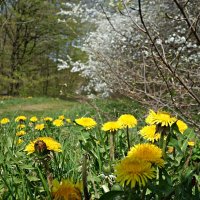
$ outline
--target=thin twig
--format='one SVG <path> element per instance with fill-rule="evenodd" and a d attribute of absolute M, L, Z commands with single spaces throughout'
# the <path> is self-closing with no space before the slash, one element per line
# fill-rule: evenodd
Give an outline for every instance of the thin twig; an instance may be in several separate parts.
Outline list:
<path fill-rule="evenodd" d="M 138 9 L 140 17 L 140 18 L 145 30 L 146 30 L 146 33 L 150 40 L 158 55 L 163 63 L 171 73 L 179 82 L 188 92 L 193 98 L 193 100 L 194 98 L 199 105 L 200 105 L 200 100 L 195 93 L 191 90 L 190 89 L 176 72 L 174 72 L 171 66 L 163 56 L 159 50 L 147 27 L 144 21 L 143 17 L 141 4 L 141 0 L 138 0 L 139 10 Z"/>
<path fill-rule="evenodd" d="M 174 0 L 175 3 L 184 17 L 186 22 L 187 22 L 188 25 L 196 39 L 199 45 L 200 45 L 200 37 L 197 32 L 193 26 L 193 24 L 191 22 L 184 9 L 184 7 L 182 7 L 180 3 L 179 4 L 178 0 Z"/>

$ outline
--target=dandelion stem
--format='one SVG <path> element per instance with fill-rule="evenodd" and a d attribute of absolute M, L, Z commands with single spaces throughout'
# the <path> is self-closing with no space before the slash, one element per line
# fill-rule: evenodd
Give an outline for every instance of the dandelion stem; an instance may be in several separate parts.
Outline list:
<path fill-rule="evenodd" d="M 159 145 L 162 150 L 162 155 L 164 159 L 166 156 L 166 142 L 164 138 L 166 134 L 167 136 L 166 131 L 166 130 L 164 127 L 161 131 L 161 134 L 160 141 Z"/>
<path fill-rule="evenodd" d="M 130 149 L 130 142 L 129 133 L 129 129 L 127 125 L 126 129 L 127 137 L 128 148 L 128 152 Z"/>
<path fill-rule="evenodd" d="M 110 137 L 110 159 L 112 162 L 115 158 L 115 143 L 114 138 L 115 132 L 111 132 Z"/>
<path fill-rule="evenodd" d="M 163 157 L 165 153 L 165 149 L 164 140 L 165 133 L 164 129 L 161 129 L 161 134 L 159 146 L 161 147 L 159 148 L 163 150 L 162 151 Z M 162 181 L 162 170 L 160 167 L 158 170 L 159 175 L 158 173 L 159 177 L 159 185 Z M 158 195 L 158 198 L 161 198 L 159 196 L 161 195 Z"/>
<path fill-rule="evenodd" d="M 82 173 L 83 187 L 84 194 L 85 200 L 89 200 L 90 198 L 90 197 L 87 186 L 87 154 L 84 154 L 83 158 Z"/>
<path fill-rule="evenodd" d="M 141 200 L 145 199 L 146 192 L 147 190 L 147 186 L 145 186 L 142 191 L 141 198 Z"/>

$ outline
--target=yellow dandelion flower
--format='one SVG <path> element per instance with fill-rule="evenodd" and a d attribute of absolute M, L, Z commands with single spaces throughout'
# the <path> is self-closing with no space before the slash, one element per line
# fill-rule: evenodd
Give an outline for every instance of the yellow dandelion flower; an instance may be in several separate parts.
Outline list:
<path fill-rule="evenodd" d="M 82 200 L 82 197 L 81 192 L 82 188 L 81 183 L 76 183 L 75 185 L 72 181 L 68 180 L 63 180 L 59 183 L 55 178 L 52 182 L 52 195 L 54 200 L 61 200 L 59 199 L 66 200 Z"/>
<path fill-rule="evenodd" d="M 27 133 L 23 130 L 21 130 L 17 132 L 16 135 L 17 136 L 22 136 L 26 134 Z"/>
<path fill-rule="evenodd" d="M 53 121 L 53 125 L 57 127 L 63 126 L 64 125 L 63 120 L 57 119 Z"/>
<path fill-rule="evenodd" d="M 122 127 L 126 127 L 131 128 L 135 127 L 137 124 L 137 120 L 133 115 L 129 114 L 123 114 L 125 115 L 121 115 L 118 119 L 118 122 L 121 123 Z"/>
<path fill-rule="evenodd" d="M 144 139 L 145 139 L 152 142 L 157 141 L 160 139 L 160 133 L 156 133 L 156 125 L 151 125 L 143 127 L 140 131 L 140 133 Z"/>
<path fill-rule="evenodd" d="M 50 117 L 46 117 L 45 116 L 44 121 L 48 122 L 52 122 L 53 120 L 54 119 Z"/>
<path fill-rule="evenodd" d="M 131 149 L 128 153 L 128 157 L 130 158 L 142 160 L 157 164 L 160 168 L 161 167 L 164 165 L 164 160 L 162 158 L 162 150 L 160 148 L 153 144 L 147 143 L 143 143 L 145 144 L 138 144 L 131 148 Z"/>
<path fill-rule="evenodd" d="M 11 121 L 7 118 L 3 118 L 2 120 L 1 118 L 0 124 L 4 125 L 10 122 Z"/>
<path fill-rule="evenodd" d="M 39 143 L 37 142 L 39 141 L 43 141 L 41 142 L 45 143 L 47 150 L 52 151 L 59 152 L 63 151 L 61 149 L 61 144 L 53 139 L 54 138 L 48 137 L 40 137 L 38 138 L 33 141 L 32 141 L 26 146 L 24 151 L 27 151 L 29 155 L 30 154 L 35 152 L 35 144 Z"/>
<path fill-rule="evenodd" d="M 188 146 L 193 147 L 194 147 L 195 143 L 194 141 L 188 141 Z"/>
<path fill-rule="evenodd" d="M 69 118 L 67 118 L 66 121 L 67 123 L 71 123 L 71 119 Z"/>
<path fill-rule="evenodd" d="M 79 125 L 87 129 L 89 129 L 94 128 L 97 124 L 95 120 L 91 118 L 87 117 L 83 117 L 81 118 L 75 119 L 75 122 Z"/>
<path fill-rule="evenodd" d="M 26 120 L 26 117 L 24 116 L 19 116 L 15 118 L 15 122 L 22 122 Z"/>
<path fill-rule="evenodd" d="M 23 140 L 20 138 L 19 138 L 16 143 L 18 144 L 16 145 L 19 145 L 25 141 Z"/>
<path fill-rule="evenodd" d="M 156 113 L 152 110 L 150 110 L 149 114 L 145 120 L 147 124 L 151 125 L 158 124 L 162 126 L 170 126 L 178 120 L 174 117 L 171 117 L 170 114 L 165 112 L 159 111 Z"/>
<path fill-rule="evenodd" d="M 58 118 L 58 119 L 63 120 L 65 119 L 65 116 L 64 115 L 60 115 Z"/>
<path fill-rule="evenodd" d="M 30 118 L 30 121 L 34 123 L 38 121 L 38 118 L 35 116 L 34 116 Z"/>
<path fill-rule="evenodd" d="M 124 158 L 124 159 L 120 161 L 120 163 L 115 166 L 115 173 L 117 176 L 116 181 L 120 183 L 122 185 L 130 185 L 131 187 L 132 188 L 136 186 L 137 183 L 141 188 L 141 186 L 145 186 L 148 180 L 148 179 L 152 179 L 156 177 L 156 172 L 154 168 L 152 168 L 151 163 L 146 161 L 135 159 L 131 159 L 127 157 Z"/>
<path fill-rule="evenodd" d="M 23 124 L 19 124 L 18 126 L 17 124 L 17 129 L 24 129 L 26 126 Z"/>
<path fill-rule="evenodd" d="M 169 146 L 167 150 L 168 153 L 173 153 L 174 149 L 174 147 L 170 146 Z"/>
<path fill-rule="evenodd" d="M 102 127 L 103 132 L 104 131 L 107 131 L 114 132 L 121 128 L 121 124 L 117 121 L 111 121 L 104 123 Z"/>
<path fill-rule="evenodd" d="M 45 125 L 43 124 L 36 124 L 35 126 L 35 130 L 37 130 L 42 131 L 45 127 Z"/>
<path fill-rule="evenodd" d="M 155 123 L 155 118 L 156 120 L 157 114 L 152 110 L 150 110 L 148 115 L 145 120 L 146 123 L 152 125 Z"/>
<path fill-rule="evenodd" d="M 186 129 L 188 128 L 187 124 L 182 121 L 183 120 L 178 120 L 176 123 L 180 132 L 183 134 Z"/>

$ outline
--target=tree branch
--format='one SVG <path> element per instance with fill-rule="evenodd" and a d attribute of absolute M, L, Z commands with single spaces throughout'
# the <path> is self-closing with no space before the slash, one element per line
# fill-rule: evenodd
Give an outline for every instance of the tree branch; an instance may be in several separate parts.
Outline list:
<path fill-rule="evenodd" d="M 193 25 L 190 20 L 185 11 L 184 12 L 184 7 L 182 7 L 180 3 L 179 4 L 178 0 L 174 0 L 175 3 L 184 17 L 186 22 L 187 22 L 188 26 L 191 30 L 197 41 L 200 46 L 200 37 L 197 33 L 197 32 L 193 26 Z"/>

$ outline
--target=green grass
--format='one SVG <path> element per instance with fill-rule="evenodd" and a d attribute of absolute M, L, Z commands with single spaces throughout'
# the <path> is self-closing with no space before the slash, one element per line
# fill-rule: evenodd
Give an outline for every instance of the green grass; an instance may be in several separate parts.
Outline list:
<path fill-rule="evenodd" d="M 136 102 L 131 101 L 127 99 L 98 99 L 96 100 L 87 100 L 89 101 L 79 103 L 71 109 L 70 108 L 69 116 L 73 118 L 82 117 L 94 117 L 97 121 L 102 122 L 115 120 L 122 114 L 132 114 L 137 117 L 138 120 L 141 121 L 144 119 L 144 115 L 146 111 L 141 105 Z"/>
<path fill-rule="evenodd" d="M 35 157 L 27 156 L 24 150 L 26 145 L 32 140 L 41 135 L 47 135 L 52 137 L 61 143 L 63 151 L 63 153 L 54 155 L 51 166 L 54 177 L 60 180 L 67 177 L 71 177 L 75 179 L 81 179 L 81 169 L 83 153 L 87 153 L 86 148 L 93 154 L 91 155 L 95 160 L 95 166 L 91 162 L 91 167 L 97 169 L 103 165 L 101 159 L 108 157 L 106 151 L 109 152 L 109 149 L 102 149 L 96 153 L 97 143 L 90 141 L 80 149 L 80 141 L 90 140 L 88 134 L 84 132 L 81 128 L 73 124 L 58 129 L 54 127 L 48 128 L 41 133 L 34 130 L 34 129 L 27 119 L 25 131 L 28 133 L 21 137 L 24 141 L 20 146 L 16 145 L 17 137 L 16 138 L 17 124 L 14 120 L 15 116 L 24 115 L 28 118 L 32 116 L 36 116 L 39 118 L 48 116 L 55 119 L 60 115 L 65 115 L 65 117 L 73 120 L 80 117 L 92 117 L 98 122 L 99 126 L 92 131 L 95 136 L 100 140 L 99 136 L 101 124 L 109 120 L 116 120 L 120 114 L 133 112 L 131 114 L 138 113 L 138 106 L 136 103 L 121 99 L 115 100 L 107 100 L 103 99 L 99 100 L 83 101 L 67 101 L 56 98 L 38 97 L 39 98 L 34 97 L 32 98 L 0 98 L 0 120 L 5 117 L 8 117 L 11 121 L 7 126 L 0 126 L 0 132 L 2 136 L 2 139 L 0 143 L 0 168 L 2 171 L 0 185 L 0 198 L 5 199 L 42 199 L 47 195 L 48 197 L 48 190 L 44 178 L 45 174 L 37 167 L 37 163 Z M 93 180 L 89 180 L 96 183 L 96 180 L 100 181 L 99 178 L 90 174 L 90 179 L 96 178 Z M 107 135 L 103 134 L 103 138 Z M 27 189 L 24 185 L 27 185 Z"/>
<path fill-rule="evenodd" d="M 18 115 L 25 115 L 28 117 L 34 116 L 35 115 L 39 117 L 57 115 L 67 113 L 69 109 L 72 109 L 75 105 L 76 107 L 77 102 L 68 101 L 62 100 L 58 98 L 38 97 L 35 97 L 33 98 L 14 98 L 0 99 L 0 115 L 4 117 L 10 117 L 10 118 L 14 117 Z"/>
<path fill-rule="evenodd" d="M 52 195 L 51 178 L 61 181 L 63 179 L 69 179 L 74 181 L 81 180 L 87 173 L 87 187 L 91 196 L 91 200 L 104 199 L 108 200 L 119 199 L 125 200 L 134 198 L 147 200 L 152 199 L 171 199 L 169 191 L 172 191 L 173 199 L 195 199 L 190 197 L 195 194 L 198 200 L 200 197 L 200 187 L 191 187 L 191 182 L 194 176 L 198 181 L 199 186 L 199 170 L 196 165 L 200 158 L 200 150 L 199 141 L 192 129 L 187 129 L 184 134 L 180 133 L 176 124 L 170 127 L 163 127 L 162 140 L 154 143 L 164 152 L 166 165 L 164 169 L 156 168 L 159 179 L 151 180 L 151 185 L 147 184 L 148 190 L 144 190 L 137 187 L 130 190 L 129 186 L 120 186 L 115 180 L 114 169 L 117 163 L 127 155 L 129 149 L 127 139 L 130 138 L 130 147 L 147 141 L 137 132 L 145 124 L 144 119 L 149 109 L 144 109 L 140 104 L 126 99 L 109 99 L 68 101 L 55 98 L 39 97 L 35 98 L 14 98 L 0 99 L 0 120 L 5 117 L 9 117 L 10 123 L 0 125 L 0 199 L 7 200 L 19 199 L 34 200 L 53 200 Z M 138 126 L 129 129 L 123 128 L 113 132 L 101 130 L 102 124 L 108 121 L 115 120 L 122 114 L 133 114 L 138 120 Z M 97 122 L 97 126 L 91 129 L 86 129 L 74 123 L 69 123 L 64 120 L 64 126 L 57 127 L 51 122 L 45 122 L 41 117 L 51 117 L 55 120 L 59 115 L 63 115 L 73 121 L 77 118 L 82 117 L 91 117 Z M 29 155 L 24 151 L 29 143 L 36 151 L 38 147 L 31 142 L 34 140 L 41 143 L 41 137 L 50 137 L 60 143 L 62 152 L 47 151 L 47 146 L 54 148 L 56 145 L 48 142 L 40 149 L 46 150 L 39 153 L 35 152 Z M 23 129 L 26 134 L 20 136 L 16 134 L 20 130 L 18 126 L 21 122 L 26 126 Z M 13 118 L 19 115 L 25 115 L 28 119 L 25 121 L 16 122 Z M 35 129 L 35 124 L 45 123 L 45 128 L 40 131 Z M 173 154 L 169 153 L 164 145 L 168 144 L 176 150 Z M 30 116 L 37 116 L 39 121 L 35 123 L 30 123 Z M 187 141 L 196 141 L 195 147 L 188 147 Z M 111 157 L 111 145 L 115 152 L 114 157 L 116 158 Z M 111 132 L 113 135 L 113 146 L 111 144 Z M 164 140 L 164 136 L 167 136 L 166 143 L 160 142 Z M 18 145 L 18 138 L 24 141 Z M 121 191 L 114 191 L 115 186 Z M 161 130 L 159 124 L 156 130 Z M 185 198 L 179 198 L 180 193 Z M 151 157 L 151 153 L 144 154 Z"/>
<path fill-rule="evenodd" d="M 28 117 L 34 116 L 41 117 L 50 116 L 52 117 L 60 115 L 64 115 L 67 117 L 74 119 L 80 117 L 93 117 L 100 122 L 104 122 L 108 120 L 114 120 L 119 117 L 119 115 L 123 114 L 128 113 L 135 115 L 138 119 L 142 121 L 142 117 L 143 117 L 146 110 L 143 108 L 136 102 L 131 101 L 126 99 L 104 99 L 81 101 L 83 100 L 77 101 L 71 101 L 63 100 L 58 98 L 42 97 L 35 97 L 31 98 L 0 98 L 0 118 L 6 117 L 13 118 L 19 115 L 24 115 Z"/>

